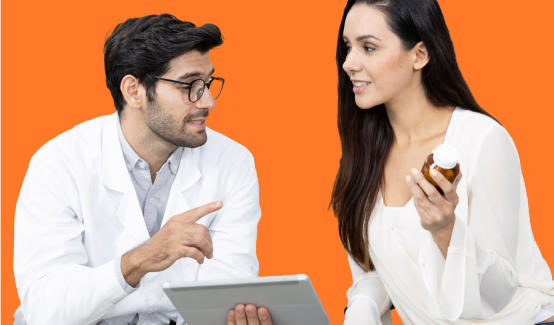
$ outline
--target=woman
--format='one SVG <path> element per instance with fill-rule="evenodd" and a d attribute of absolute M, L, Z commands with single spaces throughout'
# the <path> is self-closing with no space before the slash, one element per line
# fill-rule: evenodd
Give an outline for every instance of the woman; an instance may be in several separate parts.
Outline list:
<path fill-rule="evenodd" d="M 530 225 L 526 193 L 516 149 L 507 131 L 476 103 L 457 65 L 453 45 L 437 0 L 354 0 L 347 3 L 339 32 L 337 51 L 337 63 L 339 78 L 339 101 L 338 124 L 342 150 L 342 157 L 332 195 L 332 207 L 338 219 L 341 240 L 348 253 L 354 283 L 347 293 L 349 302 L 344 323 L 349 325 L 391 323 L 388 311 L 393 303 L 404 324 L 531 324 L 554 321 L 554 284 L 551 273 L 534 240 Z M 461 173 L 452 185 L 440 174 L 431 175 L 444 192 L 444 197 L 416 169 L 435 148 L 444 142 L 458 148 Z"/>

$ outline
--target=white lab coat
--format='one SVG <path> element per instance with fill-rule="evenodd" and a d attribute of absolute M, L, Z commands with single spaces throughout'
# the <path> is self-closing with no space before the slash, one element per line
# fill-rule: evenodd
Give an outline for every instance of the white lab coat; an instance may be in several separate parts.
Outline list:
<path fill-rule="evenodd" d="M 150 239 L 132 182 L 128 173 L 118 138 L 117 115 L 113 114 L 83 123 L 53 139 L 41 148 L 32 158 L 17 203 L 15 219 L 14 270 L 18 294 L 22 303 L 15 317 L 24 316 L 28 324 L 95 324 L 101 319 L 110 324 L 127 324 L 137 312 L 140 317 L 139 324 L 149 324 L 153 314 L 175 313 L 175 309 L 162 290 L 162 283 L 227 278 L 256 277 L 259 267 L 256 255 L 257 226 L 260 216 L 258 183 L 253 157 L 245 147 L 214 131 L 207 129 L 208 139 L 207 144 L 194 149 L 186 148 L 181 159 L 180 166 L 170 192 L 162 226 L 174 215 L 214 201 L 224 201 L 223 209 L 201 218 L 198 222 L 208 227 L 214 246 L 213 260 L 206 260 L 202 266 L 190 258 L 180 259 L 164 272 L 150 273 L 141 279 L 139 289 L 130 294 L 126 293 L 118 282 L 114 270 L 114 259 Z M 184 324 L 180 316 L 177 324 Z"/>

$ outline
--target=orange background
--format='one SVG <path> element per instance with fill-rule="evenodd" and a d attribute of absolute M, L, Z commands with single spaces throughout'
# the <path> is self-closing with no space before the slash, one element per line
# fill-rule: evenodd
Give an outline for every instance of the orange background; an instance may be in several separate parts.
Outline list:
<path fill-rule="evenodd" d="M 309 275 L 333 324 L 342 324 L 347 289 L 351 284 L 351 276 L 346 257 L 339 240 L 336 221 L 327 208 L 341 152 L 336 124 L 336 84 L 335 49 L 338 29 L 345 1 L 170 1 L 136 1 L 127 3 L 100 0 L 92 2 L 58 1 L 3 1 L 2 6 L 2 203 L 1 234 L 2 324 L 13 323 L 12 314 L 19 304 L 13 273 L 13 220 L 16 201 L 30 158 L 44 143 L 81 122 L 115 112 L 111 97 L 105 85 L 102 48 L 106 33 L 127 18 L 167 12 L 197 24 L 214 23 L 220 27 L 225 38 L 224 45 L 210 54 L 218 75 L 226 79 L 225 89 L 210 117 L 209 126 L 246 146 L 254 155 L 259 178 L 262 219 L 259 225 L 258 253 L 261 276 L 305 273 Z M 463 2 L 440 0 L 441 5 L 456 48 L 459 65 L 478 102 L 508 129 L 518 148 L 528 192 L 534 234 L 545 259 L 554 267 L 554 257 L 551 167 L 554 157 L 552 152 L 553 84 L 551 17 L 554 7 L 551 1 L 541 0 L 527 6 L 520 2 L 469 0 Z M 402 324 L 395 313 L 394 324 Z"/>

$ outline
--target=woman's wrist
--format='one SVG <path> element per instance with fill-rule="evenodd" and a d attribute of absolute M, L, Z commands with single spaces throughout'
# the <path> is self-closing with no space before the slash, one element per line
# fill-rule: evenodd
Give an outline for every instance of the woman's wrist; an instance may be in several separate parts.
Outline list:
<path fill-rule="evenodd" d="M 454 226 L 456 217 L 454 215 L 449 223 L 443 227 L 435 230 L 431 231 L 431 233 L 444 258 L 446 258 L 448 249 Z"/>

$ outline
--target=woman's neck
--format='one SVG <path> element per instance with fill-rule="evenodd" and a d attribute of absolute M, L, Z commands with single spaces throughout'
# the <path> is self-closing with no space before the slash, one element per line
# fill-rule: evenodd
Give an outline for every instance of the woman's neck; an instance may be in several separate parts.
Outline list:
<path fill-rule="evenodd" d="M 421 91 L 410 93 L 385 104 L 388 117 L 395 135 L 395 143 L 404 146 L 419 142 L 442 133 L 446 132 L 454 107 L 439 107 L 430 103 L 421 89 Z"/>

